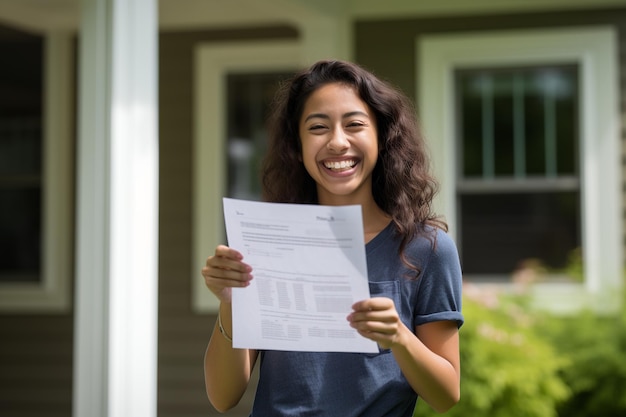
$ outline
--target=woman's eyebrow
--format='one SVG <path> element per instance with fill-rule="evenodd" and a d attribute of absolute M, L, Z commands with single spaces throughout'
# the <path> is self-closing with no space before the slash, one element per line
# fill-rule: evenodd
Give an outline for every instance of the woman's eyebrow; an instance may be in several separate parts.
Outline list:
<path fill-rule="evenodd" d="M 366 112 L 360 111 L 353 111 L 351 112 L 345 113 L 343 116 L 343 118 L 347 118 L 355 116 L 363 116 L 369 118 L 369 116 Z"/>
<path fill-rule="evenodd" d="M 355 116 L 363 116 L 369 118 L 368 114 L 362 111 L 354 111 L 343 114 L 342 118 L 347 118 Z M 330 118 L 327 114 L 321 113 L 312 113 L 305 118 L 304 122 L 306 122 L 311 119 L 315 118 L 330 119 Z"/>
<path fill-rule="evenodd" d="M 305 118 L 304 122 L 306 122 L 311 119 L 315 118 L 330 119 L 330 118 L 327 114 L 321 113 L 312 113 Z"/>

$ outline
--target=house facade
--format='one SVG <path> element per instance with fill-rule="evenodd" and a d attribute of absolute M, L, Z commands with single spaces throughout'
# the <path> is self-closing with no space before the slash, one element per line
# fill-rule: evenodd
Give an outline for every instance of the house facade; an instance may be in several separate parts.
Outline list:
<path fill-rule="evenodd" d="M 620 306 L 624 258 L 626 75 L 626 4 L 623 0 L 479 1 L 368 1 L 242 0 L 223 2 L 196 0 L 127 1 L 67 0 L 0 0 L 0 50 L 4 58 L 0 71 L 0 349 L 0 415 L 80 416 L 83 409 L 94 415 L 139 415 L 133 410 L 149 410 L 141 415 L 178 416 L 216 415 L 204 394 L 202 357 L 215 320 L 215 300 L 204 290 L 200 270 L 215 244 L 224 242 L 220 197 L 257 198 L 256 168 L 265 143 L 264 116 L 277 82 L 317 59 L 336 58 L 357 61 L 411 96 L 428 142 L 440 188 L 435 207 L 446 219 L 460 252 L 466 281 L 469 285 L 507 288 L 524 265 L 539 265 L 545 272 L 543 281 L 532 286 L 537 307 L 566 312 L 586 307 L 609 313 Z M 230 416 L 247 415 L 255 391 L 253 386 Z M 118 378 L 130 394 L 136 386 L 148 387 L 130 400 L 108 384 Z M 144 348 L 149 359 L 144 363 L 132 356 Z"/>

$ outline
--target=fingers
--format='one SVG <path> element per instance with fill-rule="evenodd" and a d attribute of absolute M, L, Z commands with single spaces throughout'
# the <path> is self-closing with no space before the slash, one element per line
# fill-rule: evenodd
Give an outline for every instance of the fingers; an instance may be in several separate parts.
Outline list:
<path fill-rule="evenodd" d="M 236 250 L 224 245 L 218 245 L 215 250 L 215 257 L 231 258 L 236 260 L 241 261 L 243 258 L 242 254 Z"/>
<path fill-rule="evenodd" d="M 229 247 L 223 245 L 219 245 L 215 250 L 215 255 L 207 257 L 207 266 L 221 267 L 225 267 L 236 270 L 241 270 L 241 268 L 247 266 L 246 264 L 242 262 L 243 257 L 241 253 L 236 250 Z"/>
<path fill-rule="evenodd" d="M 231 298 L 231 288 L 248 286 L 252 277 L 252 268 L 247 264 L 242 261 L 243 257 L 238 251 L 223 245 L 219 245 L 215 250 L 214 255 L 208 257 L 205 265 L 201 271 L 208 289 L 212 291 L 221 301 L 230 302 Z"/>
<path fill-rule="evenodd" d="M 383 297 L 376 297 L 357 302 L 352 305 L 353 312 L 383 312 L 389 310 L 395 310 L 395 306 L 393 301 L 389 298 Z"/>
<path fill-rule="evenodd" d="M 353 312 L 347 317 L 353 327 L 359 329 L 375 331 L 383 331 L 393 329 L 400 320 L 394 304 L 392 300 L 387 298 L 374 298 L 358 302 L 353 305 Z"/>
<path fill-rule="evenodd" d="M 247 274 L 251 272 L 252 268 L 242 261 L 243 257 L 238 251 L 220 244 L 216 249 L 214 255 L 207 258 L 205 269 L 216 274 L 215 276 L 220 277 L 224 275 L 235 276 L 239 273 Z"/>
<path fill-rule="evenodd" d="M 388 348 L 392 346 L 400 329 L 403 325 L 395 308 L 393 301 L 387 298 L 373 298 L 358 302 L 353 305 L 353 312 L 347 317 L 351 327 L 355 328 L 361 335 L 375 341 L 383 348 Z"/>
<path fill-rule="evenodd" d="M 251 279 L 252 279 L 252 275 L 248 272 L 230 269 L 224 269 L 217 267 L 207 267 L 202 268 L 202 275 L 204 276 L 205 282 L 210 289 L 216 285 L 224 287 L 243 287 L 248 286 Z"/>
<path fill-rule="evenodd" d="M 206 265 L 203 269 L 203 275 L 207 276 L 212 276 L 217 278 L 232 279 L 236 279 L 243 275 L 251 273 L 252 269 L 250 266 L 242 262 L 227 258 L 212 256 L 207 259 Z"/>

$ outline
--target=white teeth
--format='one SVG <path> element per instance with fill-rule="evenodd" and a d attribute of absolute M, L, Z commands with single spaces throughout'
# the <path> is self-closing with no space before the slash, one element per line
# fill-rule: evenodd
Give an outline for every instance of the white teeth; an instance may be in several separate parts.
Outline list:
<path fill-rule="evenodd" d="M 353 160 L 344 160 L 346 161 L 326 162 L 324 163 L 325 167 L 329 169 L 333 169 L 336 170 L 341 169 L 350 168 L 354 166 L 356 162 Z"/>

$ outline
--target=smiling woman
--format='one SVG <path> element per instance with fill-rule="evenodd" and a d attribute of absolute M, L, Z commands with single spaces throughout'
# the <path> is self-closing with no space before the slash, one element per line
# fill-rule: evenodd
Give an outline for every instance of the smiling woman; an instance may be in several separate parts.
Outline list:
<path fill-rule="evenodd" d="M 297 75 L 279 89 L 270 121 L 270 141 L 262 172 L 264 200 L 273 202 L 334 205 L 360 205 L 362 209 L 370 298 L 356 301 L 346 312 L 348 322 L 361 336 L 377 343 L 380 351 L 375 355 L 326 352 L 262 351 L 232 348 L 232 287 L 247 290 L 254 271 L 238 250 L 220 245 L 207 260 L 202 272 L 207 288 L 220 300 L 218 324 L 206 350 L 204 366 L 207 396 L 217 410 L 225 411 L 237 404 L 249 384 L 252 370 L 259 359 L 259 381 L 251 416 L 332 415 L 351 416 L 412 415 L 418 395 L 437 411 L 446 411 L 459 400 L 460 366 L 457 328 L 464 322 L 461 312 L 461 270 L 455 245 L 445 232 L 447 226 L 429 209 L 437 184 L 430 174 L 424 141 L 418 130 L 413 107 L 403 94 L 357 65 L 341 61 L 320 61 Z M 272 325 L 281 326 L 280 311 Z"/>

